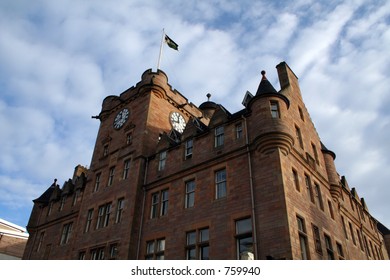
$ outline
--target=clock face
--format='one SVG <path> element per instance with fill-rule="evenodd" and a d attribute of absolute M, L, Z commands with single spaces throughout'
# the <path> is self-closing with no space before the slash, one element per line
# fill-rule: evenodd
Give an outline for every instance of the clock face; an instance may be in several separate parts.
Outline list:
<path fill-rule="evenodd" d="M 177 112 L 172 112 L 170 116 L 170 121 L 173 128 L 180 133 L 184 133 L 183 132 L 185 128 L 186 124 L 184 117 L 181 114 Z"/>
<path fill-rule="evenodd" d="M 120 111 L 115 118 L 114 121 L 113 125 L 115 129 L 120 129 L 127 120 L 129 116 L 129 111 L 128 109 L 124 109 Z"/>

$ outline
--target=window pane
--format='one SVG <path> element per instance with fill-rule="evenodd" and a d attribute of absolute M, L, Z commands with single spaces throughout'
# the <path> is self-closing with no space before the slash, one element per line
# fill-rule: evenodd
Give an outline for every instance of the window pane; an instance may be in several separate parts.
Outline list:
<path fill-rule="evenodd" d="M 162 240 L 158 240 L 157 243 L 157 250 L 160 251 L 164 251 L 165 249 L 165 239 L 160 239 Z"/>
<path fill-rule="evenodd" d="M 199 242 L 204 242 L 209 240 L 209 230 L 208 228 L 206 229 L 201 229 L 199 232 Z"/>
<path fill-rule="evenodd" d="M 241 259 L 247 255 L 248 253 L 252 253 L 253 255 L 253 241 L 252 236 L 244 238 L 240 238 L 238 239 L 239 251 L 239 255 L 240 259 Z"/>
<path fill-rule="evenodd" d="M 154 252 L 154 241 L 150 241 L 152 242 L 147 242 L 147 254 L 153 254 Z"/>
<path fill-rule="evenodd" d="M 196 232 L 194 231 L 192 232 L 188 232 L 187 235 L 187 245 L 194 245 L 196 242 Z"/>
<path fill-rule="evenodd" d="M 252 232 L 252 229 L 251 218 L 249 218 L 245 219 L 236 221 L 236 234 L 240 234 L 245 233 Z"/>
<path fill-rule="evenodd" d="M 203 246 L 205 247 L 200 247 L 199 254 L 199 259 L 204 260 L 209 260 L 209 246 Z"/>
<path fill-rule="evenodd" d="M 196 249 L 194 248 L 191 248 L 187 249 L 187 259 L 190 260 L 195 260 L 196 258 Z"/>

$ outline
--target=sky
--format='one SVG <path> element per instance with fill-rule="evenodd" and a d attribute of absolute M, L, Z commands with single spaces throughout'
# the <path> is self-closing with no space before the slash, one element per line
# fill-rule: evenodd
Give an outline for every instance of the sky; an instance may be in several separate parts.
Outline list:
<path fill-rule="evenodd" d="M 298 77 L 304 101 L 322 141 L 328 148 L 336 153 L 336 167 L 340 175 L 345 175 L 351 188 L 355 187 L 359 196 L 364 197 L 371 214 L 390 229 L 390 92 L 390 0 L 357 0 L 343 1 L 331 0 L 265 1 L 243 0 L 129 1 L 99 1 L 1 0 L 0 8 L 0 217 L 21 226 L 26 226 L 33 206 L 32 200 L 40 196 L 56 178 L 61 185 L 72 176 L 76 165 L 89 166 L 100 121 L 90 118 L 99 114 L 104 97 L 119 94 L 139 82 L 143 72 L 148 69 L 156 70 L 163 29 L 180 46 L 177 52 L 165 46 L 160 68 L 168 75 L 170 84 L 197 106 L 207 100 L 206 94 L 211 92 L 211 100 L 221 104 L 233 113 L 244 108 L 241 103 L 247 90 L 255 94 L 261 77 L 261 70 L 267 71 L 267 77 L 276 89 L 280 89 L 275 66 L 284 60 Z"/>

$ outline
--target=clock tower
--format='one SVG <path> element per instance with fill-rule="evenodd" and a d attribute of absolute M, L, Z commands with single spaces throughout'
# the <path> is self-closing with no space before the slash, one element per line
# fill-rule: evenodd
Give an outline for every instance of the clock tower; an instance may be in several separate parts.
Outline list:
<path fill-rule="evenodd" d="M 83 198 L 84 202 L 80 210 L 77 233 L 75 248 L 96 248 L 97 254 L 100 247 L 110 248 L 111 254 L 116 254 L 115 258 L 126 259 L 132 259 L 137 258 L 140 219 L 142 210 L 144 181 L 146 177 L 148 158 L 152 157 L 163 149 L 159 143 L 160 139 L 165 135 L 169 137 L 173 134 L 182 134 L 187 122 L 192 118 L 197 118 L 202 115 L 201 111 L 177 91 L 170 86 L 166 74 L 160 70 L 154 72 L 148 70 L 143 73 L 141 81 L 118 96 L 109 96 L 104 99 L 100 113 L 96 118 L 100 121 L 100 125 L 88 174 L 88 178 Z M 107 226 L 109 221 L 114 220 L 114 225 Z M 78 254 L 84 254 L 81 250 Z"/>

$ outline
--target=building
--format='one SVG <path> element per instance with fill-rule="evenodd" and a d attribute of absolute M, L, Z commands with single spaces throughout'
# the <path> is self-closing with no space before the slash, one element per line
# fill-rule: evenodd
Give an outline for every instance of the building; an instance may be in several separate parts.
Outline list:
<path fill-rule="evenodd" d="M 389 259 L 384 233 L 378 231 L 377 222 L 370 214 L 364 199 L 359 197 L 355 189 L 349 187 L 345 177 L 340 177 L 335 166 L 335 153 L 327 149 L 321 141 L 302 99 L 297 78 L 286 62 L 276 65 L 281 91 L 275 90 L 263 72 L 256 94 L 247 93 L 244 97 L 244 109 L 233 114 L 221 105 L 208 100 L 197 107 L 169 85 L 165 72 L 148 70 L 143 73 L 141 81 L 118 96 L 109 96 L 104 99 L 100 114 L 95 117 L 100 123 L 90 168 L 76 167 L 74 176 L 60 188 L 55 181 L 35 202 L 28 225 L 30 236 L 24 255 L 24 259 Z"/>
<path fill-rule="evenodd" d="M 28 234 L 25 228 L 19 226 L 0 218 L 0 260 L 10 260 L 21 259 L 23 255 L 27 241 L 29 235 Z"/>

